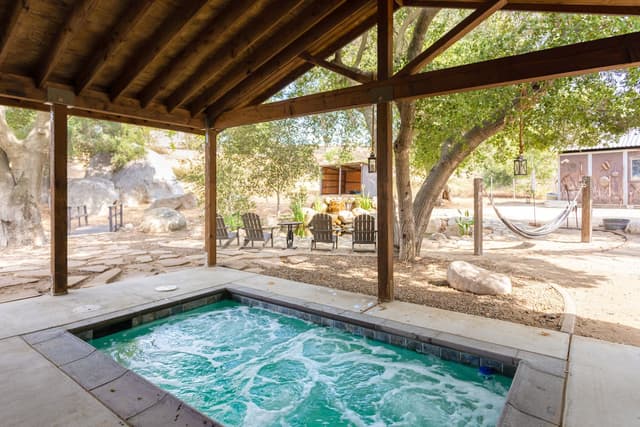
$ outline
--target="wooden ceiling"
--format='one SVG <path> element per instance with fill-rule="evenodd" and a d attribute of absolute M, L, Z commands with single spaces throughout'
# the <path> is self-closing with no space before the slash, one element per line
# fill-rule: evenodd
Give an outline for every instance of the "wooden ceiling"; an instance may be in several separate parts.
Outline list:
<path fill-rule="evenodd" d="M 0 103 L 46 110 L 46 102 L 57 101 L 73 106 L 72 114 L 201 133 L 205 125 L 205 117 L 215 118 L 222 114 L 260 104 L 335 51 L 376 24 L 376 0 L 135 0 L 0 0 Z M 476 8 L 479 21 L 500 8 L 504 9 L 619 14 L 627 15 L 640 14 L 639 0 L 397 0 L 397 6 Z"/>

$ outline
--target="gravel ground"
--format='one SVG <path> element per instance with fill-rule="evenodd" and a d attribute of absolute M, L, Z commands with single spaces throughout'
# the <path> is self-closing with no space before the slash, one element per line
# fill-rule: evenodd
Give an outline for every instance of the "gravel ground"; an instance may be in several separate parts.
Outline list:
<path fill-rule="evenodd" d="M 550 286 L 542 282 L 516 276 L 511 272 L 513 287 L 513 294 L 504 296 L 481 296 L 458 291 L 447 286 L 446 273 L 449 262 L 430 258 L 423 258 L 412 264 L 396 263 L 394 274 L 396 288 L 395 293 L 398 300 L 459 312 L 514 322 L 537 327 L 559 330 L 563 305 L 562 297 Z M 345 257 L 313 254 L 303 256 L 307 260 L 295 264 L 287 262 L 287 258 L 283 257 L 279 267 L 266 268 L 263 274 L 338 289 L 372 295 L 376 295 L 377 286 L 376 259 L 370 256 L 352 256 Z"/>

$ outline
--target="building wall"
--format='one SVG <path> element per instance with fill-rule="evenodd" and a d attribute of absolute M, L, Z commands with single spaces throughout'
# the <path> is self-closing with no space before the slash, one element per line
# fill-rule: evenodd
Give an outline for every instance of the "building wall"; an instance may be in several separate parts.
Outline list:
<path fill-rule="evenodd" d="M 628 153 L 628 181 L 629 185 L 628 192 L 628 203 L 631 205 L 640 205 L 640 150 L 630 150 Z"/>
<path fill-rule="evenodd" d="M 573 199 L 579 190 L 581 181 L 583 177 L 588 175 L 588 158 L 587 154 L 560 154 L 560 192 L 562 200 Z"/>
<path fill-rule="evenodd" d="M 592 153 L 592 197 L 593 203 L 611 205 L 623 205 L 624 200 L 623 177 L 623 153 L 619 151 L 610 152 Z"/>

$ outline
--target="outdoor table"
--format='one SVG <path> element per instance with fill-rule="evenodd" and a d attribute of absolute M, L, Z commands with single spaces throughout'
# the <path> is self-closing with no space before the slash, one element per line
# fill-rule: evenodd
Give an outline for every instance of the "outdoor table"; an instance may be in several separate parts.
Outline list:
<path fill-rule="evenodd" d="M 293 232 L 294 227 L 299 225 L 303 223 L 302 222 L 296 221 L 289 221 L 287 222 L 282 222 L 277 224 L 280 226 L 287 226 L 286 248 L 288 249 L 292 249 L 293 247 L 294 235 L 294 230 Z"/>

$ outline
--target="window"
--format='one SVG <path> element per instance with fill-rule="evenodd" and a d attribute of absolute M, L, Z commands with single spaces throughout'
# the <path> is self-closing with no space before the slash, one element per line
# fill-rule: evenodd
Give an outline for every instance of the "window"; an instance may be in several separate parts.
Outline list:
<path fill-rule="evenodd" d="M 630 159 L 631 163 L 631 179 L 634 180 L 640 180 L 640 157 L 635 157 L 637 158 L 632 158 Z"/>

